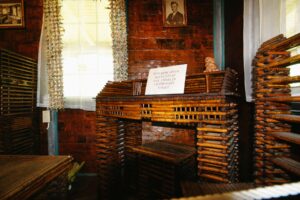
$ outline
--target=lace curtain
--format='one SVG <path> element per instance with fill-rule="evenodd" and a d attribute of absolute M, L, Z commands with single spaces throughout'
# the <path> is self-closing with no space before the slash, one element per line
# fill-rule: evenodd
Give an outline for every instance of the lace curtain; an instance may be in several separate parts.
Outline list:
<path fill-rule="evenodd" d="M 61 109 L 64 107 L 63 94 L 63 80 L 62 59 L 61 54 L 62 48 L 62 44 L 61 40 L 62 32 L 60 10 L 61 7 L 60 0 L 44 0 L 44 11 L 43 24 L 40 44 L 45 44 L 40 46 L 39 59 L 39 65 L 38 96 L 37 95 L 38 102 L 38 106 L 45 105 L 51 109 Z M 47 95 L 43 94 L 46 90 Z M 39 91 L 44 90 L 42 93 Z"/>
<path fill-rule="evenodd" d="M 127 39 L 126 6 L 126 1 L 124 0 L 110 0 L 110 5 L 111 11 L 110 16 L 110 20 L 112 32 L 113 43 L 113 47 L 114 69 L 114 80 L 117 81 L 127 80 L 128 76 L 128 58 L 127 43 Z"/>
<path fill-rule="evenodd" d="M 64 108 L 76 108 L 93 111 L 95 110 L 95 98 L 97 94 L 102 88 L 108 80 L 116 80 L 118 81 L 127 79 L 127 61 L 128 57 L 127 50 L 126 5 L 124 0 L 66 0 L 62 1 L 63 6 L 61 10 L 63 18 L 62 23 L 65 31 L 62 35 L 63 45 L 62 55 L 63 59 L 64 87 Z M 45 57 L 44 53 L 48 43 L 45 39 L 45 30 L 42 34 L 40 45 L 39 76 L 38 106 L 47 107 L 50 96 L 47 91 L 48 88 L 46 83 L 48 71 L 45 67 Z"/>

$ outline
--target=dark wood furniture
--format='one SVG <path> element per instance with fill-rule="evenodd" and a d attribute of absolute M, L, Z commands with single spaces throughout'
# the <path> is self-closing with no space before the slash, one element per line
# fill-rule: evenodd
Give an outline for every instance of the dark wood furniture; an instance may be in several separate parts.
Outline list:
<path fill-rule="evenodd" d="M 0 48 L 0 154 L 33 154 L 34 150 L 35 135 L 39 126 L 37 122 L 36 105 L 37 79 L 37 65 L 36 61 L 23 55 L 6 50 Z"/>
<path fill-rule="evenodd" d="M 228 184 L 218 183 L 201 183 L 186 181 L 181 182 L 182 194 L 185 197 L 191 197 L 203 195 L 221 194 L 221 193 L 237 191 L 250 189 L 255 187 L 254 183 L 232 183 Z"/>
<path fill-rule="evenodd" d="M 148 143 L 136 147 L 132 147 L 133 152 L 137 153 L 138 161 L 138 176 L 139 194 L 139 198 L 144 199 L 165 199 L 170 198 L 181 195 L 180 184 L 180 180 L 195 180 L 196 176 L 195 154 L 196 152 L 195 148 L 187 145 L 185 145 L 167 142 L 162 140 L 152 142 Z"/>
<path fill-rule="evenodd" d="M 198 175 L 201 180 L 206 181 L 229 183 L 238 181 L 238 113 L 236 99 L 237 83 L 236 72 L 228 68 L 226 71 L 222 71 L 197 74 L 186 77 L 184 94 L 180 95 L 161 95 L 145 96 L 146 79 L 139 80 L 116 82 L 108 82 L 101 92 L 98 94 L 97 99 L 96 121 L 97 125 L 97 161 L 99 180 L 99 186 L 100 196 L 104 198 L 108 198 L 115 194 L 124 168 L 126 173 L 126 166 L 134 160 L 134 154 L 133 149 L 142 145 L 142 121 L 166 123 L 170 123 L 182 128 L 187 127 L 195 129 L 195 146 L 193 146 L 197 152 L 197 161 Z"/>
<path fill-rule="evenodd" d="M 67 193 L 67 188 L 68 184 L 67 179 L 67 173 L 71 166 L 72 158 L 69 156 L 42 156 L 20 155 L 0 155 L 0 199 L 10 199 L 15 200 L 20 199 L 24 200 L 29 198 L 34 199 L 54 199 L 55 196 L 57 200 L 58 199 L 65 198 Z"/>
<path fill-rule="evenodd" d="M 292 128 L 300 122 L 300 116 L 293 112 L 292 105 L 300 103 L 300 96 L 292 96 L 290 83 L 300 83 L 300 76 L 291 76 L 289 66 L 295 64 L 300 63 L 300 54 L 292 55 L 289 50 L 290 49 L 300 45 L 300 33 L 292 37 L 286 38 L 282 35 L 277 36 L 263 43 L 258 50 L 253 62 L 254 66 L 253 70 L 254 74 L 253 83 L 253 87 L 254 91 L 253 96 L 255 100 L 255 178 L 255 182 L 260 185 L 268 185 L 286 183 L 295 180 L 299 181 L 300 173 L 299 151 L 300 137 L 300 133 L 298 128 Z"/>

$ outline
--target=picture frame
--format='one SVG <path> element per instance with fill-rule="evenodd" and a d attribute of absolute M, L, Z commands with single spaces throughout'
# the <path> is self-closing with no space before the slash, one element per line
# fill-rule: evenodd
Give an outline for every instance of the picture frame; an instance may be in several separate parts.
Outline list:
<path fill-rule="evenodd" d="M 163 14 L 162 12 L 163 18 L 163 26 L 166 27 L 182 27 L 187 26 L 187 17 L 186 4 L 186 0 L 163 0 L 162 2 L 162 6 Z"/>
<path fill-rule="evenodd" d="M 0 29 L 7 28 L 24 28 L 25 26 L 24 6 L 24 0 L 0 0 Z"/>

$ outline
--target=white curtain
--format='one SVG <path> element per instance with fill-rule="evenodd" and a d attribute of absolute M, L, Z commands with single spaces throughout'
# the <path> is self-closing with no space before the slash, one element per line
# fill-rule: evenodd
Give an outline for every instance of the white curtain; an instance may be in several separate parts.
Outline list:
<path fill-rule="evenodd" d="M 244 80 L 246 95 L 246 101 L 252 101 L 252 61 L 259 46 L 265 41 L 273 37 L 283 33 L 284 35 L 286 28 L 286 0 L 244 0 L 244 66 L 245 82 Z"/>
<path fill-rule="evenodd" d="M 48 79 L 47 70 L 46 66 L 47 66 L 46 54 L 47 44 L 46 39 L 44 33 L 44 23 L 43 23 L 41 31 L 41 33 L 39 45 L 38 66 L 38 79 L 37 98 L 37 107 L 48 107 L 49 103 L 48 86 Z"/>
<path fill-rule="evenodd" d="M 62 53 L 63 61 L 64 100 L 64 108 L 74 108 L 92 111 L 95 111 L 95 98 L 97 94 L 103 87 L 108 80 L 113 80 L 113 68 L 112 45 L 111 33 L 109 21 L 109 0 L 62 0 L 62 12 L 64 32 L 62 39 L 63 43 L 63 49 Z M 47 80 L 47 71 L 45 68 L 45 57 L 43 54 L 45 46 L 44 38 L 42 33 L 40 45 L 39 74 L 38 106 L 44 107 L 48 107 Z"/>

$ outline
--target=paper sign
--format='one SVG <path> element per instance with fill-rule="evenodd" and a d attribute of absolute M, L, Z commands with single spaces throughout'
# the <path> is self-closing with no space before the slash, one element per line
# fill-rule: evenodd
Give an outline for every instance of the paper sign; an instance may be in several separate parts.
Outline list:
<path fill-rule="evenodd" d="M 182 64 L 184 65 L 173 65 L 175 66 L 156 68 L 150 69 L 147 82 L 146 87 L 145 95 L 149 95 L 168 94 L 183 94 L 184 92 L 186 73 L 187 68 L 187 64 Z"/>
<path fill-rule="evenodd" d="M 42 119 L 43 123 L 49 123 L 50 121 L 50 111 L 49 110 L 46 110 L 42 111 Z"/>

